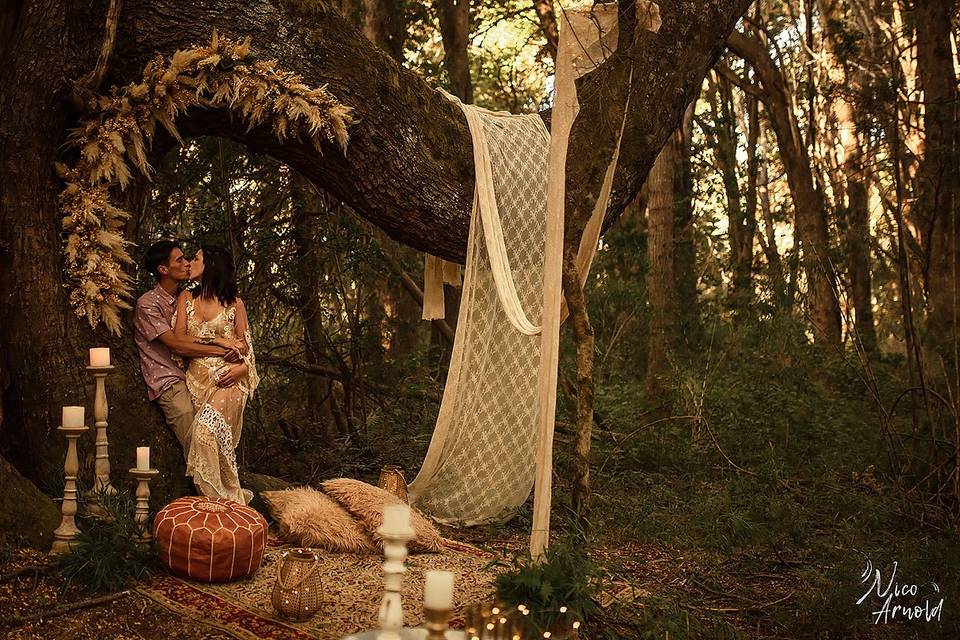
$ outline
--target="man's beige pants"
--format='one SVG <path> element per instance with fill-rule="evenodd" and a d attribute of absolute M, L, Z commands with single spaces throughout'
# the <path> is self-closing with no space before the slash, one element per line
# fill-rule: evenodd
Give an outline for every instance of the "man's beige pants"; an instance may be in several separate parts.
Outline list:
<path fill-rule="evenodd" d="M 184 453 L 184 460 L 188 458 L 191 439 L 191 429 L 194 417 L 194 409 L 189 391 L 184 381 L 178 381 L 159 396 L 156 400 L 163 412 L 168 425 L 181 443 Z"/>

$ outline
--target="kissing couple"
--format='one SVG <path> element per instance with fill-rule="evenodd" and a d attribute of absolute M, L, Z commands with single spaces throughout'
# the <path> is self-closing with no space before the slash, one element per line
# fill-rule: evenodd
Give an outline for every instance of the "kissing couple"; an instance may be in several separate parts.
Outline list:
<path fill-rule="evenodd" d="M 244 504 L 250 503 L 253 493 L 240 486 L 235 450 L 241 436 L 244 407 L 260 380 L 256 368 L 249 322 L 243 302 L 238 295 L 233 257 L 227 250 L 215 245 L 202 245 L 191 261 L 186 258 L 180 245 L 169 239 L 150 245 L 144 256 L 144 268 L 156 278 L 157 286 L 137 299 L 135 315 L 135 341 L 139 351 L 141 372 L 147 387 L 149 399 L 159 405 L 167 423 L 182 445 L 186 463 L 186 474 L 191 477 L 199 493 L 205 496 L 226 498 Z M 183 286 L 191 281 L 198 283 L 192 292 Z"/>

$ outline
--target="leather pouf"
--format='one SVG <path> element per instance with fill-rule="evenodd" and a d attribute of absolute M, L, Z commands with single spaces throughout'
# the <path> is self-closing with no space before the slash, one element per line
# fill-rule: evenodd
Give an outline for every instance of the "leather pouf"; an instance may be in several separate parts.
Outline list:
<path fill-rule="evenodd" d="M 175 500 L 162 509 L 154 520 L 154 539 L 160 560 L 175 574 L 203 582 L 225 582 L 246 577 L 254 573 L 260 566 L 264 552 L 268 526 L 266 520 L 254 509 L 226 499 L 190 496 Z"/>

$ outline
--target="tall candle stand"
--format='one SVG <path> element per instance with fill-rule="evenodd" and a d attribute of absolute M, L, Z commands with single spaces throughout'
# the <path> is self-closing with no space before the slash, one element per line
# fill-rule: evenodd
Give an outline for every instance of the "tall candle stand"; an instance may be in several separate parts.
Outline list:
<path fill-rule="evenodd" d="M 108 405 L 105 387 L 105 378 L 115 368 L 112 366 L 88 366 L 87 370 L 94 376 L 96 385 L 94 407 L 94 414 L 96 433 L 95 477 L 94 487 L 88 507 L 91 512 L 103 516 L 108 515 L 100 501 L 103 495 L 113 495 L 117 493 L 110 480 L 110 465 L 108 451 L 108 438 L 107 434 L 108 418 Z"/>
<path fill-rule="evenodd" d="M 400 633 L 403 625 L 402 590 L 403 575 L 406 571 L 405 560 L 408 554 L 407 543 L 414 538 L 415 532 L 409 527 L 405 530 L 386 529 L 382 526 L 376 531 L 382 537 L 385 560 L 383 566 L 385 591 L 379 611 L 379 618 L 380 630 L 376 640 L 401 640 Z"/>
<path fill-rule="evenodd" d="M 142 530 L 139 540 L 141 544 L 149 544 L 152 539 L 152 534 L 147 524 L 149 517 L 149 498 L 150 494 L 149 481 L 160 472 L 156 469 L 145 469 L 133 468 L 129 470 L 130 474 L 134 476 L 138 483 L 136 494 L 135 520 L 140 526 Z"/>
<path fill-rule="evenodd" d="M 79 468 L 77 449 L 77 439 L 89 429 L 86 425 L 70 426 L 71 427 L 60 426 L 57 430 L 63 433 L 67 439 L 68 444 L 64 466 L 65 478 L 64 495 L 61 509 L 62 513 L 62 522 L 53 534 L 52 554 L 61 554 L 69 551 L 72 543 L 79 533 L 75 518 L 77 511 L 77 475 Z"/>

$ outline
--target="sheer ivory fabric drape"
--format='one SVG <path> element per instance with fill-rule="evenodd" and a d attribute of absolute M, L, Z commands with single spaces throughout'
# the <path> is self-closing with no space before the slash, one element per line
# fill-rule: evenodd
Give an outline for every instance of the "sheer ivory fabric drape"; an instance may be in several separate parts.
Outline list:
<path fill-rule="evenodd" d="M 537 373 L 540 356 L 540 337 L 519 332 L 513 325 L 498 297 L 497 278 L 509 281 L 516 298 L 515 315 L 523 315 L 531 326 L 539 324 L 542 299 L 546 190 L 545 176 L 549 136 L 539 115 L 514 116 L 466 106 L 475 146 L 478 181 L 497 201 L 500 248 L 490 253 L 486 229 L 491 221 L 481 219 L 494 213 L 474 206 L 468 240 L 467 257 L 456 337 L 436 429 L 421 471 L 410 487 L 411 501 L 441 522 L 469 525 L 508 519 L 527 498 L 533 485 L 536 453 Z M 511 273 L 495 275 L 491 255 L 509 261 Z"/>
<path fill-rule="evenodd" d="M 617 5 L 585 5 L 564 9 L 557 4 L 561 28 L 557 58 L 551 134 L 547 132 L 539 115 L 512 115 L 461 104 L 473 139 L 476 182 L 459 319 L 449 372 L 437 424 L 422 468 L 410 487 L 411 501 L 441 522 L 466 525 L 505 520 L 527 499 L 536 482 L 531 549 L 539 556 L 548 538 L 559 331 L 562 298 L 560 278 L 563 240 L 565 171 L 568 137 L 579 108 L 574 79 L 597 67 L 617 48 Z M 584 281 L 590 268 L 609 198 L 627 111 L 594 210 L 579 246 L 578 265 Z M 426 259 L 424 318 L 442 317 L 442 267 L 437 259 Z M 656 3 L 640 2 L 641 24 L 654 31 L 660 27 Z"/>

